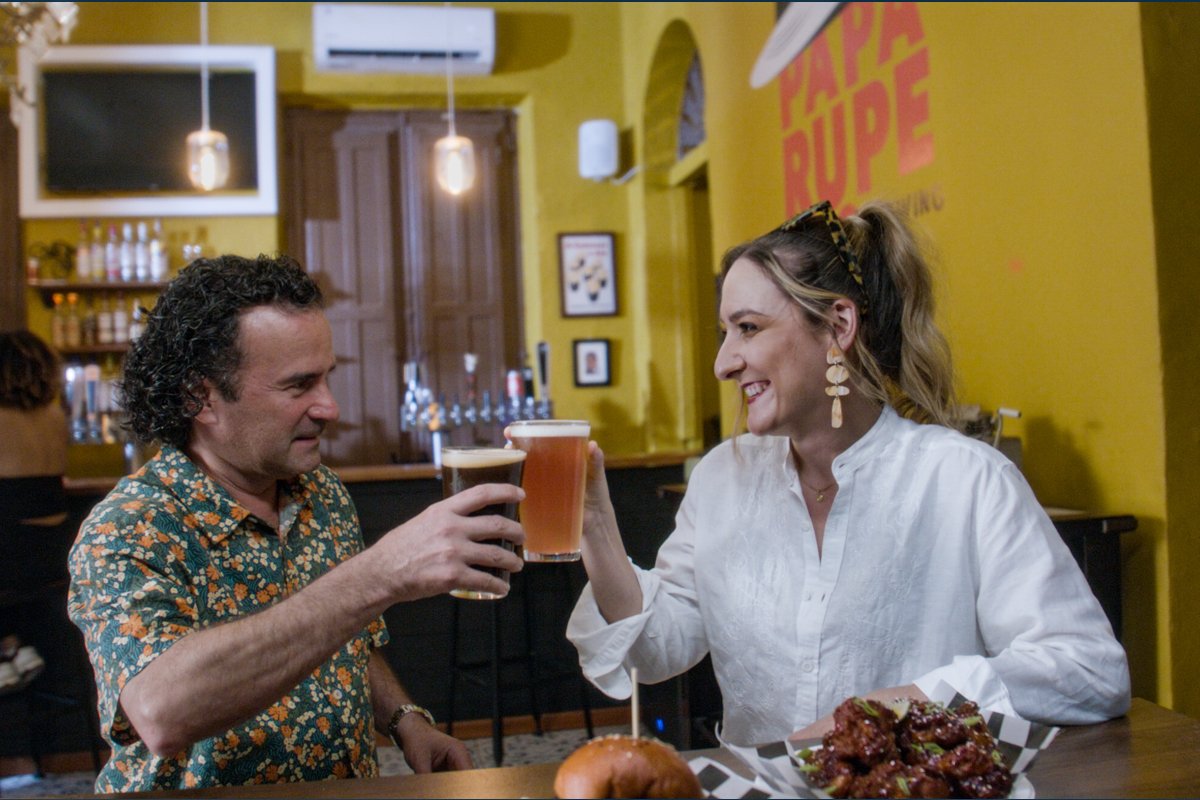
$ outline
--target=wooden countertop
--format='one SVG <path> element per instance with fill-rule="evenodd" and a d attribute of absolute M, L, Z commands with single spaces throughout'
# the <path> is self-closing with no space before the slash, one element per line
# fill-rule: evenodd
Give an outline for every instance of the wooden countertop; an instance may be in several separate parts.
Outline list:
<path fill-rule="evenodd" d="M 346 484 L 388 481 L 399 481 L 438 478 L 439 472 L 432 463 L 342 466 L 332 468 Z M 606 458 L 606 469 L 654 468 L 680 465 L 699 452 L 680 452 L 631 455 L 613 455 Z M 102 495 L 113 489 L 120 476 L 99 477 L 65 478 L 64 482 L 68 495 Z"/>
<path fill-rule="evenodd" d="M 1200 784 L 1200 722 L 1141 699 L 1135 699 L 1127 716 L 1101 724 L 1065 728 L 1034 765 L 1028 776 L 1038 798 L 1069 797 L 1194 797 Z M 108 795 L 112 797 L 191 797 L 322 798 L 365 797 L 394 798 L 551 797 L 557 763 L 383 778 L 165 791 L 136 795 Z M 735 767 L 728 751 L 709 750 L 687 755 L 704 754 Z"/>

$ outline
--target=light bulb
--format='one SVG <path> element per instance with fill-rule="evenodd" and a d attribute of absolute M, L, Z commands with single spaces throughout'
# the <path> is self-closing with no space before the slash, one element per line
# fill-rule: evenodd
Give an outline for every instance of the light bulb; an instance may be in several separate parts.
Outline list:
<path fill-rule="evenodd" d="M 470 189 L 473 185 L 475 177 L 475 161 L 473 143 L 468 137 L 449 135 L 438 140 L 435 144 L 435 175 L 438 183 L 445 191 L 456 196 Z"/>
<path fill-rule="evenodd" d="M 227 137 L 222 132 L 206 129 L 191 132 L 187 138 L 188 166 L 189 177 L 194 187 L 203 191 L 211 191 L 224 186 L 229 176 L 230 163 Z"/>

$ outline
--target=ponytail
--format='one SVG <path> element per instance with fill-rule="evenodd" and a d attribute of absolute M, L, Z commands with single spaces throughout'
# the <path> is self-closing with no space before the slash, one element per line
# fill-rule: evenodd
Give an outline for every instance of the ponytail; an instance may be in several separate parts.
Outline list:
<path fill-rule="evenodd" d="M 862 262 L 871 312 L 860 321 L 860 339 L 855 348 L 861 378 L 859 389 L 876 400 L 889 402 L 902 416 L 918 421 L 953 426 L 954 384 L 951 355 L 948 342 L 936 326 L 932 276 L 916 234 L 897 207 L 878 201 L 866 202 L 857 215 L 844 221 L 852 246 Z"/>

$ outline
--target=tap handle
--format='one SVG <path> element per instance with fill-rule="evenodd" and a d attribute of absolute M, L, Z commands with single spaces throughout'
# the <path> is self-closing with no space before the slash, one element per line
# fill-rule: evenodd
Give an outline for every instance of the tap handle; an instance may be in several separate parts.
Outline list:
<path fill-rule="evenodd" d="M 549 382 L 548 378 L 549 358 L 549 346 L 547 342 L 542 341 L 537 344 L 537 359 L 539 378 L 539 395 L 542 400 L 548 402 L 549 398 L 548 386 Z"/>

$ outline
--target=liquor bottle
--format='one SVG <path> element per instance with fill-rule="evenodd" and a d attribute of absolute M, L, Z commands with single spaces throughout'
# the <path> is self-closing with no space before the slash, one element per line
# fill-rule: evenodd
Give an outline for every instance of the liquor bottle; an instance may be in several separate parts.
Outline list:
<path fill-rule="evenodd" d="M 122 236 L 119 247 L 120 276 L 122 281 L 131 282 L 136 279 L 133 228 L 131 223 L 125 222 L 122 227 Z"/>
<path fill-rule="evenodd" d="M 112 317 L 114 343 L 119 344 L 123 344 L 128 342 L 129 327 L 129 321 L 122 293 L 118 292 L 116 298 L 113 308 Z"/>
<path fill-rule="evenodd" d="M 79 227 L 79 233 L 75 256 L 77 278 L 81 281 L 89 281 L 93 279 L 91 256 L 91 248 L 88 236 L 86 221 L 81 219 Z"/>
<path fill-rule="evenodd" d="M 104 262 L 107 281 L 113 282 L 120 281 L 121 277 L 119 245 L 117 230 L 115 224 L 110 224 L 108 230 L 108 236 L 104 252 Z"/>
<path fill-rule="evenodd" d="M 146 221 L 138 221 L 137 226 L 137 239 L 134 246 L 134 253 L 135 275 L 137 281 L 149 281 L 151 277 L 150 254 Z"/>
<path fill-rule="evenodd" d="M 81 320 L 81 336 L 83 345 L 89 347 L 97 344 L 97 332 L 98 322 L 94 298 L 88 295 L 86 307 Z"/>
<path fill-rule="evenodd" d="M 105 254 L 100 223 L 94 222 L 89 246 L 90 252 L 89 260 L 91 268 L 92 279 L 98 281 L 106 279 Z"/>
<path fill-rule="evenodd" d="M 130 302 L 128 341 L 132 343 L 143 333 L 145 327 L 143 309 L 139 298 L 133 297 Z"/>
<path fill-rule="evenodd" d="M 150 252 L 150 269 L 151 279 L 155 281 L 164 281 L 169 273 L 168 252 L 164 245 L 161 220 L 156 218 L 153 225 L 153 231 L 149 242 Z"/>
<path fill-rule="evenodd" d="M 82 329 L 80 316 L 78 308 L 78 293 L 70 292 L 66 294 L 67 308 L 64 326 L 64 335 L 66 347 L 79 348 L 82 344 Z"/>
<path fill-rule="evenodd" d="M 113 344 L 115 339 L 114 334 L 113 317 L 109 302 L 108 296 L 104 294 L 101 298 L 100 305 L 97 315 L 97 340 L 98 344 L 105 345 Z"/>
<path fill-rule="evenodd" d="M 58 349 L 63 349 L 66 345 L 66 312 L 64 308 L 64 295 L 61 293 L 53 293 L 52 297 L 53 307 L 53 311 L 51 325 L 51 341 L 54 347 Z"/>

